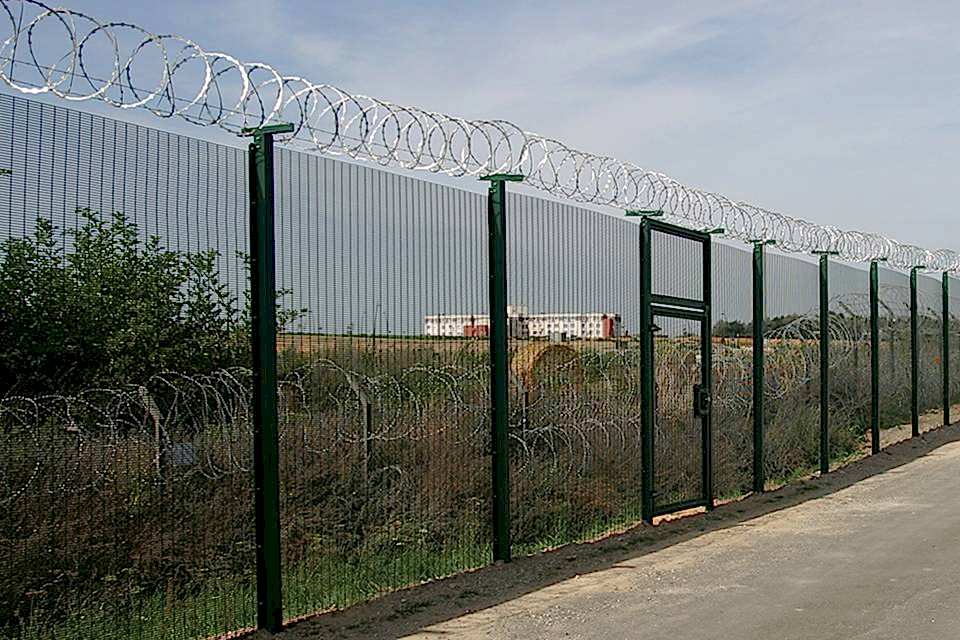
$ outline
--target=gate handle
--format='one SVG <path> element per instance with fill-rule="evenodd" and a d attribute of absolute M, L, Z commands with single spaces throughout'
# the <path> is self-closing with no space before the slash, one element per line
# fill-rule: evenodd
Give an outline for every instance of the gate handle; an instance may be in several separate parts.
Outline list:
<path fill-rule="evenodd" d="M 695 417 L 701 417 L 710 413 L 711 410 L 712 398 L 708 390 L 699 384 L 693 385 L 693 408 Z"/>

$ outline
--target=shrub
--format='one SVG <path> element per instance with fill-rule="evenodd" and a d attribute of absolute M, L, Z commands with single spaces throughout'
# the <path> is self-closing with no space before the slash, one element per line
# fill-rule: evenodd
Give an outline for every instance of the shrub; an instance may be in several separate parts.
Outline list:
<path fill-rule="evenodd" d="M 219 276 L 217 251 L 185 252 L 166 249 L 158 237 L 143 238 L 136 225 L 119 212 L 108 219 L 89 209 L 80 209 L 81 224 L 76 229 L 60 231 L 48 220 L 38 218 L 33 236 L 10 239 L 0 244 L 0 333 L 6 337 L 0 348 L 0 390 L 6 394 L 65 393 L 98 386 L 116 386 L 145 379 L 163 370 L 193 373 L 249 364 L 249 303 L 241 300 Z M 295 318 L 297 312 L 278 314 L 281 325 Z"/>

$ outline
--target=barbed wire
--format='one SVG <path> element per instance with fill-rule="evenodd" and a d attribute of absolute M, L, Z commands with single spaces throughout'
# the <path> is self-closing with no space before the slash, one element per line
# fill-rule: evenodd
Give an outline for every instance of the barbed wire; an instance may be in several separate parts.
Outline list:
<path fill-rule="evenodd" d="M 24 95 L 48 93 L 68 101 L 98 100 L 122 109 L 144 108 L 161 118 L 177 117 L 201 126 L 217 126 L 231 132 L 278 122 L 292 122 L 296 131 L 282 141 L 291 146 L 412 170 L 422 170 L 454 176 L 474 176 L 493 173 L 521 173 L 526 183 L 562 199 L 626 209 L 660 209 L 681 223 L 698 228 L 723 228 L 727 236 L 745 241 L 774 240 L 781 249 L 792 252 L 832 251 L 848 261 L 886 260 L 891 267 L 960 272 L 960 253 L 945 249 L 929 250 L 872 233 L 819 224 L 687 186 L 670 177 L 624 161 L 575 149 L 556 139 L 529 132 L 506 120 L 471 120 L 352 93 L 327 84 L 316 84 L 300 76 L 284 75 L 266 63 L 243 61 L 225 52 L 208 51 L 192 40 L 174 34 L 155 34 L 135 24 L 100 20 L 69 8 L 51 7 L 35 0 L 0 0 L 10 30 L 0 45 L 0 59 L 11 61 L 0 69 L 0 80 Z M 13 72 L 18 63 L 31 69 L 29 79 Z"/>

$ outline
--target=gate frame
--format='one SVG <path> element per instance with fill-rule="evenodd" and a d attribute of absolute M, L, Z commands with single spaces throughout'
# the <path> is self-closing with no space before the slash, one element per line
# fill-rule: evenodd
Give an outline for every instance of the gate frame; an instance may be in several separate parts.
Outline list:
<path fill-rule="evenodd" d="M 690 508 L 705 507 L 709 510 L 714 508 L 712 434 L 712 397 L 713 393 L 712 364 L 711 275 L 712 267 L 711 234 L 666 223 L 645 215 L 641 221 L 640 246 L 641 272 L 641 312 L 640 323 L 641 365 L 642 517 L 645 522 L 652 524 L 654 517 Z M 671 317 L 700 322 L 700 387 L 706 390 L 707 408 L 700 414 L 702 439 L 701 460 L 701 496 L 696 499 L 663 505 L 656 505 L 655 472 L 654 347 L 653 324 L 654 316 Z M 702 248 L 702 292 L 700 300 L 657 294 L 652 292 L 652 231 L 680 237 L 700 243 Z"/>

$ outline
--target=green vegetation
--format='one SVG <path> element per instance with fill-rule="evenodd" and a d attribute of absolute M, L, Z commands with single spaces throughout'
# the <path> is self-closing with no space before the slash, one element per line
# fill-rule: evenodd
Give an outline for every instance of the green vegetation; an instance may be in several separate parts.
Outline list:
<path fill-rule="evenodd" d="M 224 283 L 217 266 L 219 255 L 213 251 L 190 253 L 163 248 L 158 237 L 142 238 L 137 227 L 120 212 L 107 219 L 88 209 L 80 209 L 81 225 L 75 230 L 60 231 L 47 220 L 38 218 L 33 236 L 6 240 L 0 247 L 0 335 L 6 336 L 0 347 L 0 389 L 7 395 L 65 394 L 86 388 L 120 386 L 168 370 L 189 374 L 249 364 L 249 310 Z M 281 327 L 297 314 L 280 313 Z"/>
<path fill-rule="evenodd" d="M 178 599 L 171 599 L 162 592 L 156 592 L 139 599 L 111 607 L 105 603 L 79 612 L 67 619 L 52 624 L 41 616 L 26 620 L 20 632 L 22 640 L 162 640 L 212 637 L 225 632 L 253 627 L 255 623 L 255 581 L 250 575 L 246 580 L 227 578 L 208 582 L 194 594 Z M 363 601 L 387 591 L 485 564 L 491 552 L 489 548 L 479 545 L 470 548 L 452 549 L 439 553 L 417 549 L 403 549 L 348 561 L 329 557 L 291 567 L 283 574 L 285 612 L 292 618 Z"/>
<path fill-rule="evenodd" d="M 736 320 L 720 320 L 715 323 L 713 327 L 712 335 L 716 337 L 752 337 L 753 323 Z M 766 319 L 764 327 L 767 332 L 775 331 L 801 319 L 802 316 L 795 314 L 789 314 Z"/>
<path fill-rule="evenodd" d="M 84 222 L 78 229 L 60 233 L 47 219 L 38 219 L 33 237 L 6 240 L 0 247 L 0 331 L 7 338 L 0 347 L 0 387 L 9 394 L 67 393 L 87 387 L 112 386 L 143 379 L 164 369 L 196 373 L 246 363 L 245 316 L 236 299 L 218 277 L 215 252 L 187 253 L 164 249 L 156 237 L 142 241 L 135 226 L 118 213 L 109 221 L 86 209 L 79 212 Z"/>

